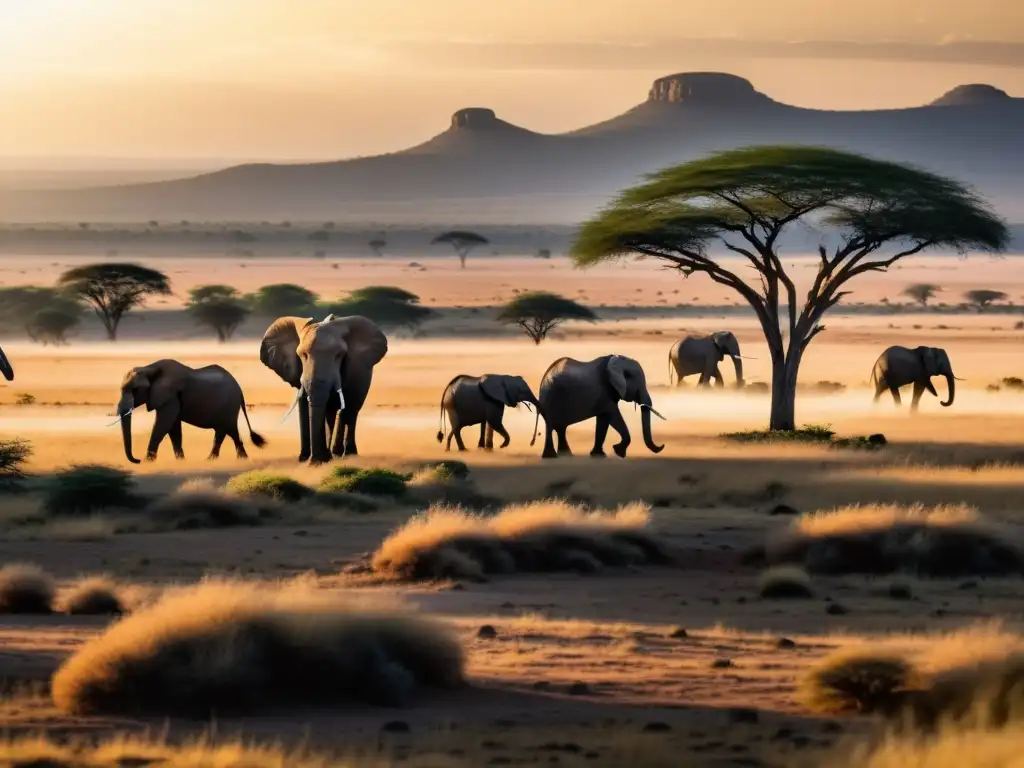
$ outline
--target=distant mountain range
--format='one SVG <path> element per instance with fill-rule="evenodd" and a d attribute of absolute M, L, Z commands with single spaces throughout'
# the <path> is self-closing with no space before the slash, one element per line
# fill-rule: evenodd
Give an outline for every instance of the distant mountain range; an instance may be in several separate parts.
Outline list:
<path fill-rule="evenodd" d="M 760 143 L 798 143 L 833 146 L 918 165 L 972 183 L 1011 220 L 1024 221 L 1024 101 L 986 84 L 960 85 L 929 104 L 901 109 L 854 111 L 813 110 L 783 104 L 756 90 L 748 80 L 728 74 L 702 72 L 671 75 L 655 81 L 644 103 L 606 121 L 559 135 L 537 133 L 502 120 L 487 108 L 465 108 L 453 114 L 450 127 L 422 144 L 389 154 L 338 161 L 300 164 L 246 164 L 177 180 L 69 190 L 0 193 L 0 221 L 134 221 L 147 219 L 344 221 L 485 223 L 489 222 L 574 223 L 643 173 L 722 149 Z"/>

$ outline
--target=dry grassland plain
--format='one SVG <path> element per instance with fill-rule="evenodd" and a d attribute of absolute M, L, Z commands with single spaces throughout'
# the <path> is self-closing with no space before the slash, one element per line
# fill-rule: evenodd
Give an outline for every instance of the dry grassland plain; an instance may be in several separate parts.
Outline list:
<path fill-rule="evenodd" d="M 0 564 L 34 563 L 53 576 L 55 614 L 0 614 L 0 726 L 35 739 L 0 746 L 0 765 L 47 756 L 62 765 L 113 765 L 124 756 L 160 758 L 168 765 L 473 765 L 552 761 L 562 765 L 1017 765 L 1004 728 L 986 721 L 969 734 L 990 762 L 965 759 L 964 726 L 943 726 L 941 738 L 883 733 L 877 712 L 823 711 L 807 704 L 808 677 L 835 654 L 871 649 L 908 658 L 920 683 L 981 658 L 998 659 L 1021 651 L 1024 518 L 1024 392 L 987 386 L 1024 372 L 1024 314 L 952 311 L 966 289 L 995 287 L 1024 304 L 1024 270 L 1019 259 L 924 257 L 857 283 L 847 311 L 834 311 L 804 358 L 800 382 L 843 384 L 836 394 L 799 393 L 797 422 L 829 425 L 840 435 L 884 434 L 889 444 L 874 452 L 795 443 L 739 444 L 720 435 L 766 426 L 769 398 L 733 389 L 732 367 L 724 363 L 725 389 L 668 386 L 668 350 L 685 333 L 731 329 L 740 339 L 748 382 L 770 380 L 770 358 L 752 314 L 717 286 L 642 262 L 578 272 L 563 259 L 471 258 L 463 271 L 456 260 L 408 256 L 377 259 L 140 257 L 170 276 L 175 294 L 125 318 L 120 341 L 108 344 L 90 317 L 68 347 L 44 347 L 16 337 L 2 340 L 17 377 L 0 385 L 0 438 L 31 441 L 27 492 L 0 496 Z M 252 468 L 288 476 L 313 490 L 340 464 L 410 473 L 445 458 L 466 461 L 472 490 L 488 509 L 555 498 L 535 522 L 506 531 L 514 568 L 476 537 L 452 544 L 444 557 L 497 557 L 482 580 L 456 568 L 411 581 L 373 573 L 373 552 L 431 501 L 427 496 L 372 496 L 369 508 L 330 502 L 329 494 L 272 504 L 243 525 L 174 529 L 127 503 L 72 517 L 42 510 L 51 473 L 76 463 L 99 462 L 135 472 L 135 493 L 157 498 L 188 482 L 215 489 Z M 396 285 L 439 312 L 416 333 L 393 332 L 359 423 L 359 456 L 324 467 L 299 466 L 297 413 L 280 423 L 294 393 L 258 360 L 259 339 L 270 319 L 250 318 L 229 343 L 219 344 L 180 311 L 189 288 L 214 281 L 249 291 L 274 282 L 297 282 L 330 299 L 365 285 Z M 477 427 L 463 433 L 469 452 L 446 454 L 436 441 L 441 391 L 455 374 L 522 374 L 535 390 L 547 365 L 564 354 L 584 361 L 611 352 L 640 361 L 663 420 L 653 425 L 664 452 L 652 456 L 640 441 L 640 414 L 621 406 L 634 438 L 627 458 L 591 459 L 592 421 L 568 430 L 575 457 L 541 461 L 541 440 L 529 447 L 535 417 L 524 409 L 505 411 L 511 446 L 490 452 L 476 450 Z M 130 367 L 169 357 L 193 366 L 220 363 L 243 384 L 253 428 L 268 439 L 242 462 L 227 445 L 218 461 L 206 461 L 213 434 L 184 426 L 184 461 L 164 441 L 157 461 L 131 467 L 112 417 L 119 381 Z M 877 355 L 891 344 L 944 346 L 961 381 L 952 408 L 926 393 L 915 416 L 886 396 L 875 405 L 867 379 Z M 917 505 L 925 523 L 909 537 L 878 535 L 870 543 L 900 557 L 975 558 L 949 578 L 838 568 L 828 536 L 893 525 Z M 519 291 L 542 287 L 594 307 L 600 322 L 564 325 L 540 346 L 494 322 L 495 308 Z M 605 510 L 633 504 L 621 517 L 676 555 L 668 565 L 633 555 L 637 542 L 604 555 L 548 522 L 578 518 L 564 504 Z M 776 599 L 764 593 L 765 545 L 790 535 L 823 537 L 795 567 L 805 595 Z M 0 284 L 46 284 L 82 257 L 33 255 L 34 275 L 17 256 L 0 256 Z M 87 586 L 117 593 L 125 617 L 66 615 L 60 607 L 80 603 L 81 578 L 102 575 Z M 945 306 L 926 311 L 880 309 L 916 281 L 942 284 Z M 170 680 L 229 686 L 183 714 L 174 707 Z M 395 607 L 387 637 L 342 610 L 354 600 Z M 564 560 L 542 574 L 529 568 L 539 526 L 546 548 L 563 546 Z M 178 628 L 158 601 L 167 589 L 176 607 L 195 599 L 195 626 Z M 245 617 L 245 632 L 223 631 L 209 603 L 211 594 Z M 460 646 L 462 661 L 445 660 L 443 685 L 433 685 L 431 650 Z M 281 591 L 271 616 L 253 603 L 252 580 Z M 153 416 L 140 409 L 133 418 L 136 454 L 148 439 Z M 164 691 L 145 708 L 133 674 Z M 844 524 L 800 518 L 848 508 Z M 964 523 L 964 538 L 948 548 L 950 519 Z M 110 707 L 74 704 L 81 688 Z M 224 581 L 210 591 L 186 591 L 203 578 Z M 105 742 L 98 752 L 74 745 L 78 737 Z M 253 754 L 238 744 L 256 741 L 277 746 Z M 257 710 L 238 712 L 222 705 L 242 698 Z M 413 641 L 422 621 L 430 621 L 429 642 Z M 323 692 L 326 680 L 337 681 L 339 702 Z M 112 620 L 120 635 L 97 647 Z M 797 260 L 796 275 L 810 275 L 812 261 Z M 396 690 L 397 700 L 367 692 Z"/>

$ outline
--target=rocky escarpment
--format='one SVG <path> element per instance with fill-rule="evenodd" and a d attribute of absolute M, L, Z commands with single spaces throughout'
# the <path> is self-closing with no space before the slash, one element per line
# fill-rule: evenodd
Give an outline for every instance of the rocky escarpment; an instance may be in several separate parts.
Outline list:
<path fill-rule="evenodd" d="M 929 106 L 974 106 L 1006 103 L 1013 99 L 1004 91 L 989 84 L 966 84 L 955 87 L 939 98 L 931 102 Z"/>
<path fill-rule="evenodd" d="M 455 130 L 461 129 L 484 130 L 499 128 L 508 124 L 498 119 L 495 113 L 492 109 L 475 107 L 460 109 L 453 114 L 451 120 L 451 128 Z"/>
<path fill-rule="evenodd" d="M 771 102 L 769 98 L 755 89 L 751 82 L 741 77 L 724 73 L 706 72 L 693 72 L 676 74 L 656 79 L 647 97 L 649 102 L 681 104 L 734 106 L 756 105 Z"/>

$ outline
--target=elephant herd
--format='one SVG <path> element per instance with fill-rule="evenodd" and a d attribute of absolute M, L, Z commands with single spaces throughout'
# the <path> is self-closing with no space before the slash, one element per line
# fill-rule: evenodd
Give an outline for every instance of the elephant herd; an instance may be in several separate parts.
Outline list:
<path fill-rule="evenodd" d="M 467 450 L 461 435 L 463 428 L 480 425 L 478 447 L 491 450 L 495 432 L 502 438 L 501 449 L 511 442 L 502 422 L 505 408 L 523 404 L 537 412 L 530 446 L 535 444 L 540 416 L 545 418 L 544 458 L 572 455 L 566 434 L 567 427 L 594 418 L 595 434 L 590 456 L 602 457 L 609 428 L 619 436 L 612 448 L 616 455 L 624 458 L 632 438 L 618 406 L 622 400 L 640 406 L 644 446 L 656 454 L 665 448 L 653 441 L 651 414 L 664 419 L 654 408 L 643 367 L 634 359 L 612 353 L 586 362 L 563 356 L 551 364 L 542 376 L 538 396 L 521 375 L 455 376 L 441 393 L 439 441 L 450 451 L 453 438 L 459 451 Z M 323 320 L 283 316 L 270 325 L 260 344 L 260 361 L 297 392 L 285 418 L 299 407 L 300 461 L 327 462 L 334 456 L 358 455 L 356 432 L 359 413 L 367 399 L 375 367 L 389 351 L 387 337 L 374 322 L 362 316 L 336 317 L 330 315 Z M 253 445 L 261 448 L 266 441 L 250 427 L 243 390 L 235 378 L 218 364 L 194 369 L 174 360 L 164 359 L 129 371 L 123 379 L 117 413 L 121 425 L 125 455 L 131 463 L 139 463 L 132 450 L 131 412 L 142 406 L 157 413 L 145 459 L 155 460 L 160 443 L 169 435 L 176 458 L 182 458 L 182 423 L 215 431 L 209 459 L 217 457 L 225 437 L 231 437 L 238 458 L 247 458 L 237 425 L 239 411 L 244 416 Z M 925 390 L 938 396 L 929 379 L 940 374 L 948 380 L 948 399 L 940 404 L 951 405 L 955 394 L 955 377 L 945 350 L 929 347 L 907 348 L 893 346 L 882 352 L 871 373 L 876 402 L 887 388 L 898 406 L 900 388 L 913 383 L 912 411 Z M 699 375 L 698 386 L 724 385 L 718 364 L 728 355 L 734 363 L 738 388 L 743 386 L 742 356 L 734 333 L 725 331 L 703 336 L 689 336 L 674 344 L 669 353 L 669 384 L 675 371 L 677 387 L 686 376 Z M 0 350 L 0 373 L 13 380 L 11 365 Z"/>

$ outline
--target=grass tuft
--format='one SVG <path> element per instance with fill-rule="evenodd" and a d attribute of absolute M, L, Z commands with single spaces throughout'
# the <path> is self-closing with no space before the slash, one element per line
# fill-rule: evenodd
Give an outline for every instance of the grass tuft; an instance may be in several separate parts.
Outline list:
<path fill-rule="evenodd" d="M 877 434 L 866 436 L 838 437 L 830 425 L 808 425 L 794 430 L 753 430 L 722 434 L 721 438 L 742 443 L 770 444 L 783 443 L 807 443 L 842 448 L 869 450 L 877 450 L 888 444 L 883 435 Z"/>
<path fill-rule="evenodd" d="M 133 491 L 135 482 L 131 473 L 112 466 L 97 464 L 80 464 L 57 471 L 46 484 L 43 495 L 43 507 L 50 515 L 90 515 L 102 509 L 134 507 L 138 500 Z"/>
<path fill-rule="evenodd" d="M 0 613 L 13 614 L 52 614 L 56 589 L 54 580 L 50 575 L 34 564 L 11 564 L 0 569 Z"/>
<path fill-rule="evenodd" d="M 363 469 L 354 467 L 339 466 L 334 468 L 331 472 L 320 484 L 319 490 L 323 492 L 350 492 L 374 496 L 400 497 L 405 493 L 408 476 L 391 470 L 377 467 Z"/>
<path fill-rule="evenodd" d="M 425 506 L 436 505 L 456 506 L 474 509 L 482 509 L 499 503 L 496 499 L 483 495 L 469 478 L 468 473 L 462 474 L 450 466 L 450 462 L 443 462 L 436 465 L 424 467 L 413 474 L 408 483 L 409 496 L 418 504 Z"/>
<path fill-rule="evenodd" d="M 19 487 L 21 481 L 25 479 L 25 466 L 32 453 L 32 447 L 28 441 L 20 439 L 0 440 L 0 490 L 12 490 Z"/>
<path fill-rule="evenodd" d="M 762 599 L 797 599 L 814 597 L 809 575 L 802 569 L 790 566 L 781 566 L 779 567 L 771 568 L 762 573 L 759 581 L 758 594 Z"/>
<path fill-rule="evenodd" d="M 145 511 L 160 530 L 183 530 L 221 528 L 239 526 L 255 526 L 280 517 L 279 504 L 271 494 L 253 493 L 249 495 L 241 495 L 216 488 L 211 480 L 204 478 L 196 478 L 183 484 L 173 492 L 150 503 Z"/>
<path fill-rule="evenodd" d="M 125 607 L 118 593 L 117 586 L 110 579 L 99 576 L 85 578 L 73 585 L 62 595 L 61 602 L 63 611 L 71 615 L 119 615 L 125 613 Z"/>
<path fill-rule="evenodd" d="M 869 713 L 892 710 L 901 699 L 903 693 L 915 685 L 916 672 L 908 660 L 899 654 L 856 649 L 840 651 L 827 657 L 806 673 L 799 683 L 797 695 L 803 705 L 815 712 L 832 714 L 853 713 Z"/>
<path fill-rule="evenodd" d="M 240 496 L 254 496 L 268 498 L 278 502 L 294 503 L 307 498 L 312 495 L 314 491 L 293 478 L 263 470 L 252 470 L 230 478 L 225 487 L 228 492 Z"/>

